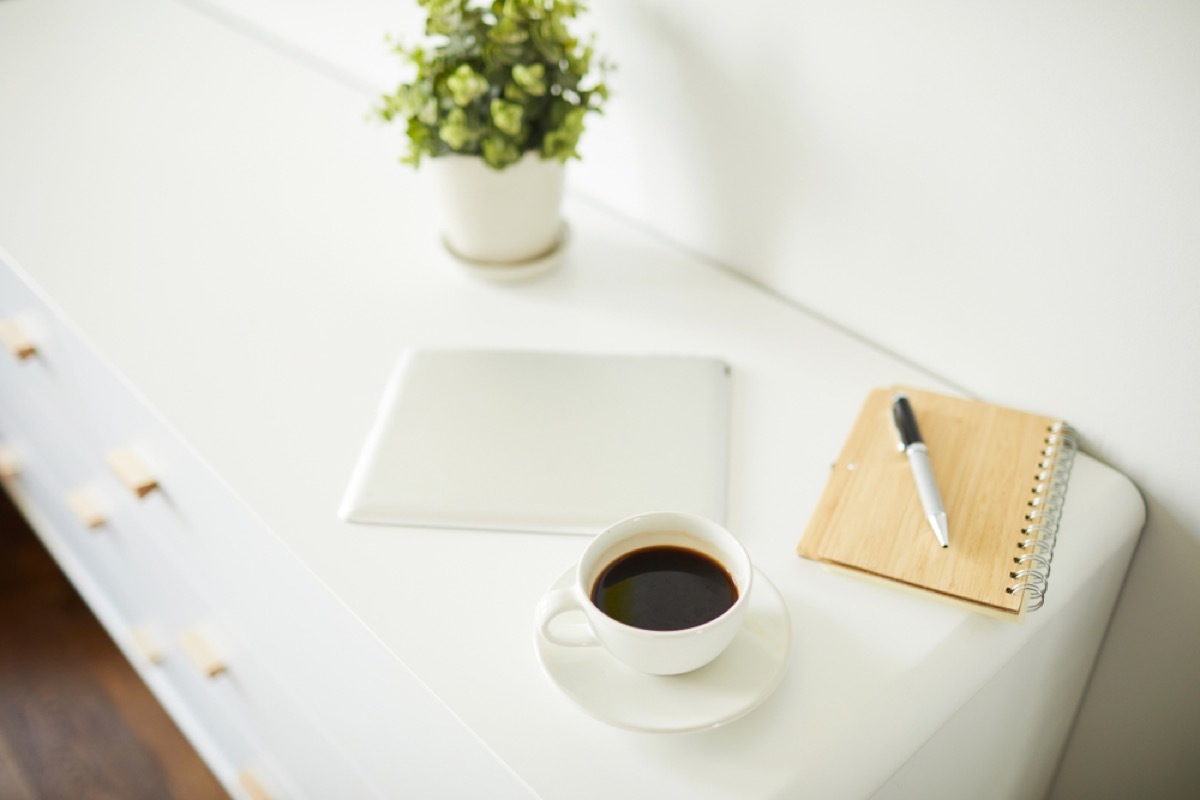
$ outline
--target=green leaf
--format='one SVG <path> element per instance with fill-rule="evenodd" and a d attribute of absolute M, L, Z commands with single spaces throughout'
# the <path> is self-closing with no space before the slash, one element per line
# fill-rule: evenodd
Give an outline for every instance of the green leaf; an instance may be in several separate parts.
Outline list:
<path fill-rule="evenodd" d="M 504 45 L 518 45 L 524 43 L 529 37 L 529 30 L 519 18 L 503 16 L 494 26 L 488 30 L 487 35 L 491 41 Z"/>
<path fill-rule="evenodd" d="M 519 64 L 514 65 L 512 69 L 512 76 L 515 83 L 531 96 L 540 97 L 546 93 L 545 74 L 545 65 L 541 63 L 536 63 L 531 65 Z"/>
<path fill-rule="evenodd" d="M 472 130 L 465 113 L 462 109 L 453 109 L 447 116 L 441 126 L 438 136 L 443 141 L 454 151 L 461 151 L 478 136 Z"/>
<path fill-rule="evenodd" d="M 416 167 L 424 157 L 437 157 L 451 152 L 480 155 L 489 166 L 499 169 L 515 162 L 527 151 L 538 151 L 543 157 L 561 160 L 578 157 L 577 148 L 587 113 L 600 112 L 610 96 L 606 78 L 611 65 L 595 55 L 591 38 L 582 41 L 571 34 L 568 26 L 586 7 L 576 0 L 415 0 L 425 12 L 427 40 L 411 47 L 393 45 L 396 53 L 414 69 L 416 76 L 380 98 L 372 114 L 384 121 L 404 120 L 409 147 L 403 161 Z"/>
<path fill-rule="evenodd" d="M 520 148 L 513 142 L 501 136 L 495 135 L 483 139 L 481 150 L 484 161 L 489 166 L 495 169 L 501 169 L 519 160 L 522 154 Z"/>
<path fill-rule="evenodd" d="M 523 122 L 524 112 L 523 107 L 515 103 L 500 99 L 493 99 L 490 108 L 492 122 L 496 128 L 504 133 L 514 137 L 520 135 Z"/>
<path fill-rule="evenodd" d="M 480 97 L 488 91 L 489 83 L 485 78 L 474 71 L 470 65 L 462 63 L 446 80 L 446 85 L 450 92 L 456 105 L 463 107 Z"/>

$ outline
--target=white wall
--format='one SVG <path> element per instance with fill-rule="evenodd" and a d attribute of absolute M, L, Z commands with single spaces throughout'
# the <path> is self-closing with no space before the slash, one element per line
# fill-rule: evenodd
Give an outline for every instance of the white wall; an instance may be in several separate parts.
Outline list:
<path fill-rule="evenodd" d="M 1083 432 L 1087 449 L 1131 476 L 1148 498 L 1150 521 L 1052 797 L 1200 797 L 1200 498 L 1196 452 L 1200 444 L 1200 156 L 1200 3 L 1183 0 L 1036 2 L 742 0 L 738 3 L 668 0 L 606 0 L 592 5 L 602 43 L 621 65 L 610 115 L 592 130 L 573 186 L 694 250 L 738 270 L 985 399 L 1067 417 Z"/>
<path fill-rule="evenodd" d="M 1193 0 L 957 0 L 593 0 L 592 19 L 603 49 L 620 64 L 609 114 L 593 124 L 584 143 L 585 162 L 572 167 L 571 186 L 692 250 L 735 269 L 985 399 L 1066 417 L 1083 432 L 1087 450 L 1129 475 L 1148 497 L 1149 522 L 1052 798 L 1197 797 L 1200 786 L 1200 496 L 1194 451 L 1200 448 L 1200 318 L 1193 309 L 1200 297 L 1200 3 Z M 412 0 L 252 0 L 184 0 L 207 13 L 233 15 L 366 87 L 389 88 L 397 69 L 379 47 L 383 31 L 416 31 Z"/>

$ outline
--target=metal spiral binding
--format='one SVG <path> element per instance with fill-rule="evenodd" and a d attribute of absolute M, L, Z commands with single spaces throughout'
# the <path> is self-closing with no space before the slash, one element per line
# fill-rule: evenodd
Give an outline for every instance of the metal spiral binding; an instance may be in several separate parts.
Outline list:
<path fill-rule="evenodd" d="M 1076 432 L 1069 426 L 1061 422 L 1049 427 L 1034 480 L 1033 497 L 1029 502 L 1030 509 L 1025 516 L 1026 524 L 1021 530 L 1023 537 L 1017 546 L 1022 552 L 1013 559 L 1016 566 L 1009 574 L 1017 582 L 1007 588 L 1009 594 L 1028 593 L 1027 611 L 1038 610 L 1044 603 L 1059 523 L 1066 494 L 1069 476 L 1078 448 Z"/>

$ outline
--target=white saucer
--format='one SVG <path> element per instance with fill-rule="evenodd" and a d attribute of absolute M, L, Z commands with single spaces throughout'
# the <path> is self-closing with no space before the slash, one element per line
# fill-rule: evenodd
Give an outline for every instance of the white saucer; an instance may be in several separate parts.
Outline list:
<path fill-rule="evenodd" d="M 601 647 L 564 647 L 549 642 L 535 632 L 537 656 L 547 676 L 565 694 L 591 716 L 609 724 L 631 730 L 662 733 L 690 732 L 712 728 L 739 718 L 758 706 L 775 690 L 785 671 L 790 647 L 790 620 L 780 592 L 756 569 L 747 620 L 729 648 L 710 664 L 693 672 L 675 676 L 655 676 L 634 671 L 612 657 Z M 556 624 L 582 624 L 582 614 L 565 613 Z M 573 567 L 562 574 L 551 588 L 566 586 L 573 578 Z"/>
<path fill-rule="evenodd" d="M 569 226 L 564 222 L 553 245 L 545 252 L 523 261 L 507 262 L 493 262 L 473 259 L 456 252 L 443 237 L 442 244 L 447 253 L 471 276 L 488 282 L 500 284 L 521 283 L 533 280 L 555 270 L 561 265 L 569 236 Z"/>

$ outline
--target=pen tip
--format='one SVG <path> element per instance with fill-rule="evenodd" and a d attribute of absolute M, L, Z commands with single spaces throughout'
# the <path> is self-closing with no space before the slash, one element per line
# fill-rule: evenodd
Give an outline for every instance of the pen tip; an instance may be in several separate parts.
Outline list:
<path fill-rule="evenodd" d="M 946 515 L 943 511 L 938 513 L 929 515 L 929 520 L 932 526 L 938 542 L 943 549 L 949 547 L 949 533 Z"/>

